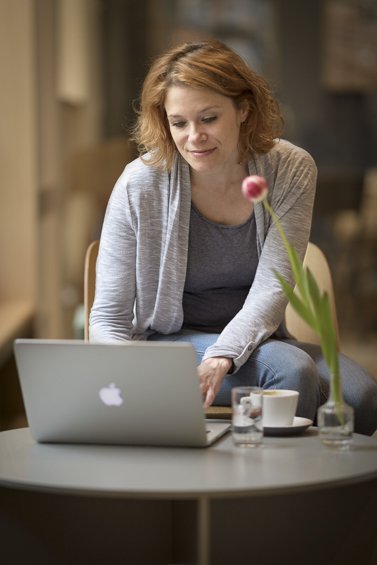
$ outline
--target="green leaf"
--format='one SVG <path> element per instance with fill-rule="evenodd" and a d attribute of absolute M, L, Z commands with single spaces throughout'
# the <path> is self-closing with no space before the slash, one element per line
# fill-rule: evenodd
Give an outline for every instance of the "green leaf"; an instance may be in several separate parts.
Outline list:
<path fill-rule="evenodd" d="M 325 292 L 322 297 L 321 306 L 318 315 L 320 316 L 321 324 L 321 333 L 322 339 L 321 343 L 323 343 L 327 351 L 327 356 L 329 368 L 331 373 L 335 374 L 339 374 L 338 348 L 337 343 L 337 337 L 328 294 Z"/>
<path fill-rule="evenodd" d="M 336 380 L 334 392 L 336 398 L 339 398 L 340 387 L 339 380 L 339 366 L 337 345 L 336 334 L 331 313 L 330 305 L 327 294 L 325 292 L 321 300 L 319 310 L 318 308 L 317 316 L 320 322 L 320 338 L 321 346 L 324 358 L 328 366 L 333 382 Z"/>
<path fill-rule="evenodd" d="M 316 281 L 310 269 L 306 268 L 305 274 L 306 276 L 306 282 L 308 297 L 314 312 L 318 309 L 320 304 L 321 298 L 320 290 Z"/>
<path fill-rule="evenodd" d="M 289 284 L 279 273 L 275 272 L 275 275 L 277 278 L 292 307 L 305 322 L 316 332 L 316 325 L 315 320 L 310 310 L 302 299 L 297 295 Z"/>
<path fill-rule="evenodd" d="M 290 262 L 292 269 L 294 280 L 302 297 L 305 298 L 306 292 L 304 281 L 305 277 L 304 270 L 300 259 L 296 250 L 292 245 L 288 243 L 287 246 L 287 250 Z"/>

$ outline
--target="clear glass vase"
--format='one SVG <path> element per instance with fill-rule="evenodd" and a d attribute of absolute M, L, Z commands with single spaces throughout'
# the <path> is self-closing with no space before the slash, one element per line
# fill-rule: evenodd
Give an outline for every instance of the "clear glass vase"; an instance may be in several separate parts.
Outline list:
<path fill-rule="evenodd" d="M 341 450 L 345 450 L 349 448 L 352 441 L 354 426 L 354 412 L 353 408 L 344 402 L 343 397 L 339 400 L 335 401 L 331 394 L 329 400 L 318 409 L 317 420 L 320 438 L 323 444 L 328 447 Z"/>

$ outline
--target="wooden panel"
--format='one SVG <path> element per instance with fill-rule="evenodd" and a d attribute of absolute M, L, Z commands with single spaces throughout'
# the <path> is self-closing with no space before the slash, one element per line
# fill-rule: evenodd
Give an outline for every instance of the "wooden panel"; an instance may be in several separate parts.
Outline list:
<path fill-rule="evenodd" d="M 0 101 L 1 112 L 0 149 L 1 162 L 0 175 L 0 299 L 10 298 L 34 299 L 36 287 L 35 273 L 36 265 L 36 205 L 35 201 L 36 183 L 36 133 L 35 112 L 34 33 L 33 2 L 18 2 L 0 2 L 0 74 L 1 78 Z"/>
<path fill-rule="evenodd" d="M 377 87 L 377 6 L 375 2 L 346 2 L 338 0 L 332 0 L 324 3 L 324 42 L 323 73 L 324 83 L 327 88 L 338 91 L 375 91 Z"/>

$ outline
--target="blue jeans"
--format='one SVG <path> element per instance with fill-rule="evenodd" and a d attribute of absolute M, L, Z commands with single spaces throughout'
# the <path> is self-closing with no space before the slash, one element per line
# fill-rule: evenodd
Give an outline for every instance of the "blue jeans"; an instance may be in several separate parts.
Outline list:
<path fill-rule="evenodd" d="M 323 359 L 320 347 L 312 344 L 302 343 L 295 340 L 283 340 L 269 339 L 258 346 L 247 361 L 235 374 L 227 375 L 213 405 L 231 405 L 231 389 L 235 386 L 245 385 L 259 386 L 265 389 L 292 389 L 300 392 L 297 415 L 315 420 L 318 407 L 327 400 L 329 389 L 329 372 Z M 355 432 L 371 435 L 377 428 L 377 382 L 359 365 L 341 353 L 339 359 L 345 401 L 355 409 Z M 199 365 L 206 349 L 217 340 L 218 334 L 184 329 L 177 333 L 168 335 L 154 334 L 149 339 L 153 341 L 179 341 L 190 342 L 196 350 Z"/>

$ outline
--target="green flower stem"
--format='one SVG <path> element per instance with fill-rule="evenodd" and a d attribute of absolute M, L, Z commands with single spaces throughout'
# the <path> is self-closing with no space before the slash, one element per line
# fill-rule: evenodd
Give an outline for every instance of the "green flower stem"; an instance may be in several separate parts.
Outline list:
<path fill-rule="evenodd" d="M 277 228 L 284 243 L 286 249 L 289 255 L 289 251 L 290 245 L 287 239 L 284 231 L 273 209 L 270 205 L 267 199 L 266 198 L 262 201 L 265 208 L 271 216 Z"/>
<path fill-rule="evenodd" d="M 297 295 L 290 285 L 279 273 L 275 273 L 291 305 L 305 322 L 316 332 L 319 337 L 324 358 L 329 368 L 331 378 L 330 399 L 338 406 L 343 403 L 343 399 L 340 378 L 337 338 L 329 300 L 326 292 L 322 293 L 309 269 L 304 269 L 296 250 L 288 241 L 283 229 L 273 209 L 266 198 L 262 201 L 278 230 L 287 252 L 291 264 L 294 280 L 298 291 Z M 342 424 L 343 417 L 339 409 L 338 414 L 339 420 Z"/>

